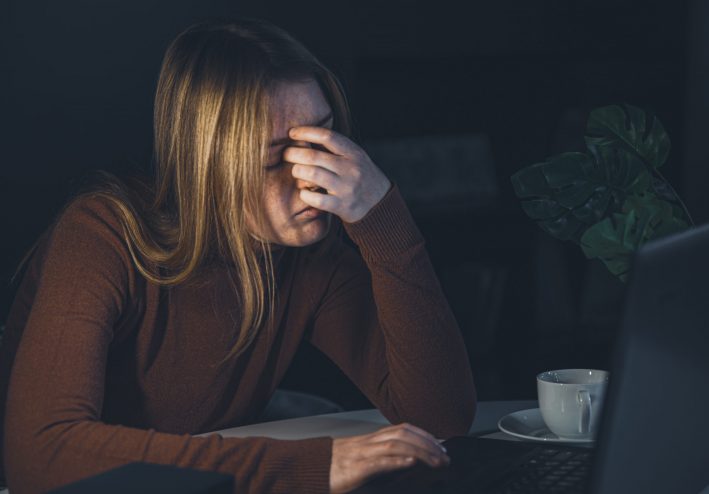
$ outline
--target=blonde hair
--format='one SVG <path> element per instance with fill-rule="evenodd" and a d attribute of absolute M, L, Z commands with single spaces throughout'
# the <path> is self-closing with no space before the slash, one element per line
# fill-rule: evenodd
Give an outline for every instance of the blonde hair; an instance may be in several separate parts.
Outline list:
<path fill-rule="evenodd" d="M 116 179 L 109 179 L 91 194 L 107 198 L 119 213 L 126 241 L 136 267 L 145 278 L 154 283 L 167 286 L 188 282 L 212 259 L 224 259 L 232 268 L 232 278 L 242 314 L 235 342 L 223 362 L 243 352 L 274 314 L 274 277 L 270 246 L 266 240 L 254 240 L 246 229 L 246 215 L 251 214 L 258 226 L 264 223 L 260 200 L 265 179 L 264 170 L 271 136 L 269 96 L 277 83 L 313 79 L 317 81 L 333 111 L 334 130 L 350 135 L 350 114 L 340 82 L 301 44 L 281 29 L 265 21 L 252 19 L 234 21 L 201 23 L 185 30 L 169 45 L 163 60 L 156 92 L 154 115 L 154 183 L 144 188 L 126 186 Z"/>

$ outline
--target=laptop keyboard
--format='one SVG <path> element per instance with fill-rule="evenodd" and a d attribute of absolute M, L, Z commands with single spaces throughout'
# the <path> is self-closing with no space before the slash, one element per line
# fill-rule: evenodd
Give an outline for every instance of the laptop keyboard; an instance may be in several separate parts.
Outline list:
<path fill-rule="evenodd" d="M 560 450 L 549 448 L 537 448 L 523 460 L 521 464 L 517 464 L 505 474 L 499 485 L 495 485 L 490 492 L 497 494 L 510 494 L 523 493 L 527 494 L 542 493 L 549 493 L 580 494 L 586 492 L 587 484 L 589 477 L 590 451 L 585 449 L 573 450 Z"/>
<path fill-rule="evenodd" d="M 456 437 L 444 442 L 452 461 L 448 468 L 433 469 L 421 464 L 406 470 L 383 475 L 356 490 L 357 494 L 532 494 L 538 493 L 551 494 L 561 493 L 565 494 L 586 493 L 590 482 L 590 466 L 594 452 L 592 448 L 540 444 L 484 438 Z"/>

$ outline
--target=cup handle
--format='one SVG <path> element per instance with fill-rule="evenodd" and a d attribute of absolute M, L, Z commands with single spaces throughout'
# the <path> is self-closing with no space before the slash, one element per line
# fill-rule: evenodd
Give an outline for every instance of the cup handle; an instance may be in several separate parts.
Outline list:
<path fill-rule="evenodd" d="M 579 390 L 577 395 L 577 399 L 578 403 L 581 408 L 581 412 L 579 416 L 579 434 L 588 434 L 590 427 L 591 407 L 591 403 L 590 394 L 588 390 Z"/>

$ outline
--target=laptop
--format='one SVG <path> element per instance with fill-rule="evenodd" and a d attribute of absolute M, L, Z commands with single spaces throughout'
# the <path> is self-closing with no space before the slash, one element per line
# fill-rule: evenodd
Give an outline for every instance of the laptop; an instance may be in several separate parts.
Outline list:
<path fill-rule="evenodd" d="M 647 244 L 637 252 L 630 278 L 596 448 L 584 448 L 484 438 L 456 437 L 444 442 L 452 461 L 449 467 L 433 470 L 423 465 L 381 476 L 355 492 L 362 494 L 389 493 L 561 493 L 626 494 L 630 493 L 661 494 L 699 493 L 709 486 L 709 224 Z"/>

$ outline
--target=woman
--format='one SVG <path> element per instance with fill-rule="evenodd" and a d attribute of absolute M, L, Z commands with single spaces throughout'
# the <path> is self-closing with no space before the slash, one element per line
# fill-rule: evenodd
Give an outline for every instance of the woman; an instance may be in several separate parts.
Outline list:
<path fill-rule="evenodd" d="M 338 81 L 304 47 L 278 28 L 260 20 L 199 24 L 182 33 L 167 50 L 158 84 L 154 117 L 156 174 L 152 185 L 124 185 L 114 179 L 72 201 L 39 244 L 30 262 L 11 311 L 2 348 L 3 395 L 11 363 L 5 425 L 5 467 L 12 494 L 41 492 L 135 460 L 224 472 L 234 475 L 237 492 L 348 492 L 381 472 L 403 468 L 419 461 L 437 467 L 449 461 L 435 438 L 467 433 L 475 412 L 474 385 L 458 328 L 439 287 L 419 234 L 399 193 L 359 146 L 348 138 L 348 109 Z M 336 439 L 326 437 L 295 441 L 191 435 L 252 422 L 264 408 L 304 337 L 334 361 L 394 425 L 372 434 Z"/>

